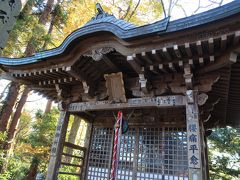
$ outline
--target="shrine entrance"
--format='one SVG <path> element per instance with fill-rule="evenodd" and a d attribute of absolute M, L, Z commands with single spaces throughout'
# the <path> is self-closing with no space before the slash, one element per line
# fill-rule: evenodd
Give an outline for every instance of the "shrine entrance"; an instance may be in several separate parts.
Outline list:
<path fill-rule="evenodd" d="M 122 135 L 120 146 L 120 152 L 118 166 L 118 171 L 117 173 L 118 179 L 131 180 L 137 179 L 138 180 L 151 180 L 155 179 L 160 180 L 188 180 L 188 169 L 187 146 L 187 137 L 185 128 L 157 127 L 130 127 L 127 133 Z M 113 128 L 95 127 L 94 126 L 90 148 L 87 172 L 87 180 L 98 180 L 109 179 L 110 174 L 110 170 L 113 136 Z"/>
<path fill-rule="evenodd" d="M 239 119 L 240 115 L 240 80 L 239 76 L 240 62 L 240 1 L 234 1 L 221 7 L 196 15 L 173 21 L 167 17 L 152 24 L 137 26 L 106 13 L 98 3 L 96 7 L 96 14 L 90 21 L 67 37 L 60 47 L 47 51 L 35 53 L 32 57 L 14 58 L 0 58 L 0 67 L 4 71 L 0 77 L 25 85 L 31 90 L 35 91 L 47 98 L 59 103 L 60 116 L 52 146 L 46 180 L 54 180 L 69 176 L 84 180 L 116 180 L 154 180 L 209 180 L 207 150 L 207 136 L 211 134 L 211 128 L 228 126 L 240 127 Z M 77 115 L 88 122 L 87 141 L 82 145 L 66 142 L 68 124 L 70 115 Z M 129 125 L 128 131 L 124 135 L 119 135 L 120 123 L 116 123 L 116 112 L 121 112 L 121 119 L 126 118 Z M 77 153 L 66 153 L 65 148 L 75 149 Z M 64 161 L 69 157 L 80 159 L 72 162 Z"/>

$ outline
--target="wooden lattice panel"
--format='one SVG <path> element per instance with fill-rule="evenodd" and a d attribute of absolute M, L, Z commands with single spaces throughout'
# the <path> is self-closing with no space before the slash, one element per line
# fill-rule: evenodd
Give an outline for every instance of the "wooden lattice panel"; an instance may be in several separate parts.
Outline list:
<path fill-rule="evenodd" d="M 132 128 L 130 128 L 127 133 L 122 135 L 121 139 L 120 150 L 119 160 L 118 167 L 118 171 L 117 176 L 118 174 L 118 179 L 131 180 L 133 176 L 134 164 L 135 157 L 134 159 L 135 152 L 134 150 L 136 146 L 136 130 Z"/>
<path fill-rule="evenodd" d="M 111 128 L 95 128 L 97 127 L 93 128 L 92 140 L 90 150 L 88 164 L 87 179 L 90 180 L 105 180 L 109 179 L 110 168 L 111 156 L 111 147 L 113 134 Z"/>
<path fill-rule="evenodd" d="M 120 151 L 117 175 L 119 180 L 188 180 L 187 138 L 185 128 L 147 127 L 131 127 L 126 134 L 121 135 L 121 140 Z M 112 128 L 94 128 L 89 158 L 88 177 L 89 180 L 108 180 L 110 171 L 112 144 Z"/>
<path fill-rule="evenodd" d="M 163 180 L 167 179 L 172 180 L 183 180 L 188 177 L 187 170 L 188 170 L 187 163 L 187 155 L 186 132 L 183 131 L 183 129 L 163 128 L 139 128 L 138 162 L 137 177 L 138 180 L 155 180 L 153 179 Z"/>

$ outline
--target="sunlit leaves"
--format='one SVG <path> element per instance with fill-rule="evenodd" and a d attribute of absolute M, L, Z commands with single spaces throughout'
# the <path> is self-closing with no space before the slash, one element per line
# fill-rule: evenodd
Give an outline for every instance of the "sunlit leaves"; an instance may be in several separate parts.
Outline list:
<path fill-rule="evenodd" d="M 209 163 L 211 179 L 215 180 L 229 180 L 235 178 L 240 178 L 240 130 L 229 127 L 225 128 L 221 128 L 213 130 L 213 132 L 209 138 L 209 159 L 210 165 Z"/>

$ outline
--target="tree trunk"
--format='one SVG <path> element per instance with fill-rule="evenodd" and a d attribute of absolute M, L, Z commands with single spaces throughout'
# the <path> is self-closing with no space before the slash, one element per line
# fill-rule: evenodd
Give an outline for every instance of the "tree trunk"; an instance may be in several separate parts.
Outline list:
<path fill-rule="evenodd" d="M 74 116 L 74 120 L 71 127 L 70 132 L 68 139 L 68 143 L 69 142 L 74 144 L 76 139 L 77 134 L 80 126 L 81 120 L 81 118 L 77 116 Z M 73 153 L 73 149 L 71 148 L 67 148 L 66 151 L 67 154 L 71 154 Z M 72 159 L 71 157 L 66 157 L 65 160 L 68 163 L 70 163 Z"/>
<path fill-rule="evenodd" d="M 45 25 L 47 24 L 49 16 L 52 10 L 54 4 L 54 0 L 48 0 L 46 6 L 39 19 L 38 24 Z M 33 39 L 33 36 L 28 43 L 26 48 L 25 53 L 26 56 L 30 56 L 35 52 L 35 48 L 32 43 Z"/>
<path fill-rule="evenodd" d="M 0 95 L 0 101 L 2 99 L 4 95 L 9 89 L 9 87 L 11 83 L 9 83 L 4 89 Z"/>
<path fill-rule="evenodd" d="M 48 35 L 51 35 L 53 30 L 54 22 L 55 17 L 53 14 L 52 17 L 50 25 L 48 31 Z M 49 42 L 45 41 L 43 46 L 42 49 L 43 50 L 45 50 L 47 47 L 48 43 Z"/>
<path fill-rule="evenodd" d="M 15 112 L 11 122 L 10 126 L 8 130 L 7 139 L 7 143 L 5 147 L 6 150 L 10 150 L 12 145 L 13 140 L 15 136 L 17 128 L 20 118 L 22 110 L 26 102 L 28 96 L 29 90 L 28 88 L 25 88 L 21 96 L 21 98 L 18 104 Z"/>
<path fill-rule="evenodd" d="M 33 157 L 30 167 L 28 173 L 26 177 L 26 180 L 35 180 L 36 175 L 38 170 L 39 162 L 39 161 L 37 157 Z"/>
<path fill-rule="evenodd" d="M 44 113 L 46 113 L 44 114 L 50 113 L 52 105 L 52 100 L 48 100 L 46 106 Z"/>
<path fill-rule="evenodd" d="M 15 103 L 19 92 L 20 86 L 18 83 L 12 82 L 11 83 L 8 94 L 6 99 L 6 103 L 4 105 L 1 112 L 0 113 L 0 132 L 5 132 L 7 130 L 7 126 L 13 109 L 13 107 Z"/>

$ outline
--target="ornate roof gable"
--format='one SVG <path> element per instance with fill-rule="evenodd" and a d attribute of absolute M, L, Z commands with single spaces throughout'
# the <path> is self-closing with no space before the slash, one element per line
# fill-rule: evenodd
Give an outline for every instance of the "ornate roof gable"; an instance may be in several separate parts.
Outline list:
<path fill-rule="evenodd" d="M 127 22 L 121 19 L 117 19 L 115 16 L 104 11 L 100 4 L 98 2 L 96 5 L 97 13 L 91 20 L 84 25 L 85 26 L 87 26 L 100 23 L 110 23 L 115 25 L 125 30 L 131 29 L 137 27 L 134 24 Z"/>

